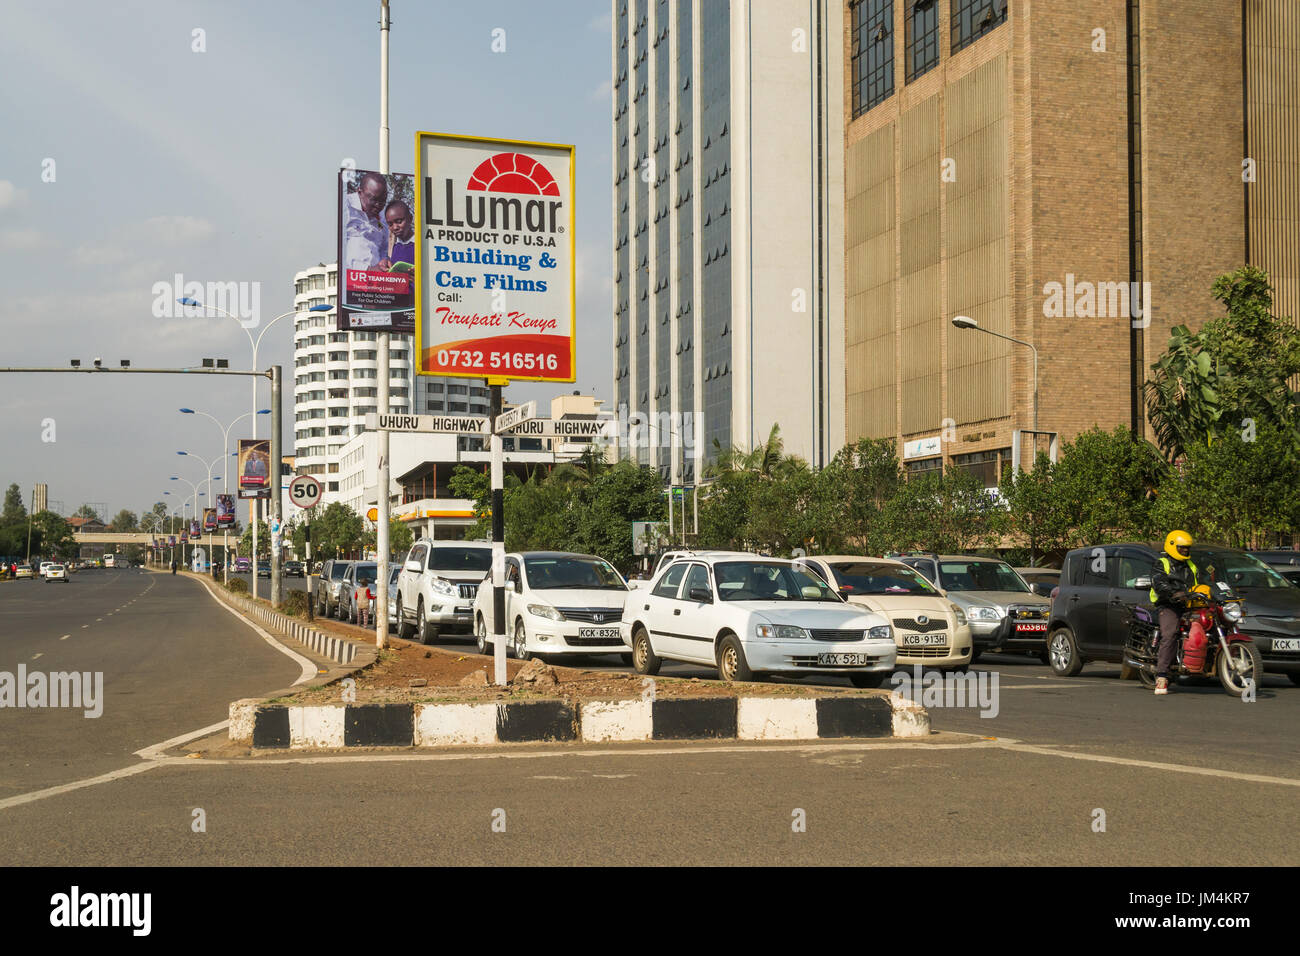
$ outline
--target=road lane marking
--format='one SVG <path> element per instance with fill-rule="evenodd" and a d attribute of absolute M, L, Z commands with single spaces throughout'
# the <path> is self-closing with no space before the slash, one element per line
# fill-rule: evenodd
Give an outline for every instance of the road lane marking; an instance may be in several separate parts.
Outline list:
<path fill-rule="evenodd" d="M 1126 766 L 1213 777 L 1247 782 L 1268 783 L 1296 787 L 1300 787 L 1300 779 L 1236 772 L 1196 766 L 1149 761 L 1103 755 L 1064 751 L 1049 747 L 1011 742 L 999 741 L 995 746 L 1009 751 L 1029 753 Z"/>
<path fill-rule="evenodd" d="M 32 656 L 31 660 L 35 660 L 43 656 L 43 653 L 39 652 Z"/>
<path fill-rule="evenodd" d="M 0 810 L 34 802 L 50 797 L 123 778 L 154 769 L 161 765 L 151 760 L 94 777 L 0 800 Z"/>
<path fill-rule="evenodd" d="M 68 634 L 65 634 L 59 639 L 62 640 L 66 640 L 72 635 Z"/>
<path fill-rule="evenodd" d="M 299 664 L 302 670 L 300 677 L 290 686 L 297 686 L 315 678 L 318 672 L 317 665 L 305 657 L 282 644 L 272 635 L 219 599 L 205 581 L 201 582 L 214 602 L 220 607 L 226 610 L 257 633 L 269 644 Z"/>

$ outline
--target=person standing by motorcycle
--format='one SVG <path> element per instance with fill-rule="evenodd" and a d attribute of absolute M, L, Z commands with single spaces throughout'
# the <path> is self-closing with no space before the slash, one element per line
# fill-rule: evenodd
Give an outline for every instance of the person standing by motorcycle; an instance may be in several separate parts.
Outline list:
<path fill-rule="evenodd" d="M 1188 593 L 1199 584 L 1197 567 L 1190 559 L 1191 536 L 1184 531 L 1176 530 L 1169 533 L 1164 542 L 1164 553 L 1152 567 L 1150 598 L 1157 612 L 1160 636 L 1158 650 L 1155 695 L 1167 695 L 1169 686 L 1169 671 L 1174 659 L 1181 617 L 1186 608 Z"/>

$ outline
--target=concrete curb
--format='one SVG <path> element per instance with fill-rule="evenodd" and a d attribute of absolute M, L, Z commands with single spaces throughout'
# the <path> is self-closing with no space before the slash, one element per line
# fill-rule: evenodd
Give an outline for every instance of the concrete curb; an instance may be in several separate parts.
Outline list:
<path fill-rule="evenodd" d="M 286 637 L 309 648 L 322 656 L 341 664 L 352 664 L 364 650 L 374 648 L 312 628 L 304 622 L 254 603 L 252 599 L 228 593 L 218 585 L 211 590 L 224 602 Z"/>
<path fill-rule="evenodd" d="M 354 704 L 299 706 L 268 705 L 257 699 L 237 700 L 230 705 L 230 741 L 256 748 L 311 750 L 356 747 L 437 747 L 525 742 L 633 742 L 708 739 L 767 740 L 811 740 L 835 738 L 926 737 L 930 732 L 930 716 L 921 706 L 898 695 L 858 697 L 782 698 L 761 697 L 586 701 L 575 706 L 561 699 L 512 702 L 426 704 Z"/>

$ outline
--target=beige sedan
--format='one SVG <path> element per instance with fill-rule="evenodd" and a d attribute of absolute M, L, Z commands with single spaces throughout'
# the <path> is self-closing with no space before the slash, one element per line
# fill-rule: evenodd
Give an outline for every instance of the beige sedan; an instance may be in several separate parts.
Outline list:
<path fill-rule="evenodd" d="M 845 600 L 880 613 L 891 622 L 897 647 L 897 667 L 918 665 L 927 668 L 965 670 L 972 660 L 972 634 L 964 612 L 944 596 L 943 592 L 906 564 L 892 559 L 845 555 L 817 555 L 799 559 L 835 588 Z"/>

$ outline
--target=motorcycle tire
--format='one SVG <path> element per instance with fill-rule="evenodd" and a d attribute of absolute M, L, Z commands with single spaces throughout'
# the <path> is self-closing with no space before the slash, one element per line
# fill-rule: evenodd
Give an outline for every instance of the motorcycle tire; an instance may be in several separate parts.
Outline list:
<path fill-rule="evenodd" d="M 1146 689 L 1154 688 L 1156 683 L 1156 678 L 1154 674 L 1149 672 L 1144 669 L 1137 669 L 1137 677 Z"/>
<path fill-rule="evenodd" d="M 1229 652 L 1234 658 L 1243 653 L 1250 658 L 1250 667 L 1248 676 L 1254 683 L 1256 691 L 1261 684 L 1264 674 L 1262 656 L 1257 646 L 1252 642 L 1242 642 L 1229 645 Z M 1231 667 L 1232 660 L 1220 651 L 1215 664 L 1215 671 L 1225 692 L 1235 696 L 1241 696 L 1245 691 L 1244 681 L 1237 683 L 1241 679 Z"/>

